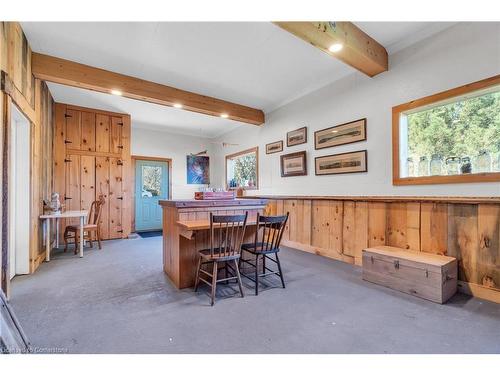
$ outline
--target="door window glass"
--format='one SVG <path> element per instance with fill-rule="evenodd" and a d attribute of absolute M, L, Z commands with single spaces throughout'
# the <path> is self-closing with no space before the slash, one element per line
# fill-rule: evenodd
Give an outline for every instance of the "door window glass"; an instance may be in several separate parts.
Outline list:
<path fill-rule="evenodd" d="M 149 197 L 157 197 L 161 196 L 162 167 L 158 166 L 142 166 L 142 198 Z"/>

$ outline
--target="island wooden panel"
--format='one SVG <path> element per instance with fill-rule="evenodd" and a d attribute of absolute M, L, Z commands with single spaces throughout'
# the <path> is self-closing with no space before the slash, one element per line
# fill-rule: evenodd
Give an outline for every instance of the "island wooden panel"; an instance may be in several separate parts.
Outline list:
<path fill-rule="evenodd" d="M 265 195 L 269 200 L 265 213 L 273 215 L 290 214 L 290 221 L 283 239 L 283 245 L 350 263 L 360 265 L 364 248 L 385 245 L 405 249 L 455 257 L 459 266 L 459 290 L 471 294 L 500 303 L 500 201 L 496 198 L 452 198 L 442 201 L 426 197 L 419 202 L 417 197 L 398 201 L 396 197 L 377 197 L 376 199 L 356 197 L 352 200 L 338 197 L 316 199 L 308 196 L 303 199 L 299 197 L 273 198 Z"/>
<path fill-rule="evenodd" d="M 158 203 L 162 206 L 163 224 L 163 263 L 164 271 L 177 288 L 193 287 L 198 256 L 198 251 L 209 247 L 209 231 L 206 227 L 210 213 L 217 215 L 243 214 L 248 211 L 248 222 L 254 223 L 257 213 L 263 213 L 267 203 L 267 200 L 246 200 L 234 199 L 234 200 L 212 201 L 195 201 L 189 200 L 183 201 L 163 200 Z M 245 234 L 245 242 L 253 242 L 255 233 L 255 225 L 249 225 Z"/>

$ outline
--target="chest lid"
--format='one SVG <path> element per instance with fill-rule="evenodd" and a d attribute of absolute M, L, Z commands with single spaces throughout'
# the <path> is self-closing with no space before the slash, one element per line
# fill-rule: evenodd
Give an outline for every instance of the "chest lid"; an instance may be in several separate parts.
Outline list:
<path fill-rule="evenodd" d="M 451 263 L 456 262 L 456 259 L 452 257 L 428 253 L 414 251 L 388 246 L 375 246 L 377 247 L 368 248 L 363 250 L 363 255 L 368 256 L 381 261 L 390 262 L 399 265 L 440 273 L 444 267 L 446 267 Z"/>

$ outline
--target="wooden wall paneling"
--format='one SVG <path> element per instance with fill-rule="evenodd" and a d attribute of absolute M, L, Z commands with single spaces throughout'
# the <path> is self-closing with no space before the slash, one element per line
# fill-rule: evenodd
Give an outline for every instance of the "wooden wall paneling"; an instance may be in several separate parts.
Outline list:
<path fill-rule="evenodd" d="M 406 242 L 407 240 L 406 247 L 407 249 L 416 251 L 420 251 L 421 247 L 420 240 L 420 216 L 421 204 L 414 202 L 408 202 L 406 205 Z"/>
<path fill-rule="evenodd" d="M 343 222 L 343 253 L 350 256 L 354 257 L 356 253 L 355 233 L 355 202 L 351 201 L 345 201 L 343 213 L 344 213 Z"/>
<path fill-rule="evenodd" d="M 110 158 L 110 175 L 109 179 L 110 183 L 109 188 L 109 201 L 110 205 L 109 210 L 109 238 L 122 238 L 123 234 L 122 223 L 122 206 L 123 202 L 122 189 L 122 162 L 120 158 Z"/>
<path fill-rule="evenodd" d="M 340 201 L 320 201 L 312 200 L 312 224 L 311 245 L 314 247 L 317 254 L 336 259 L 342 260 L 343 244 L 342 245 L 343 213 L 343 203 Z"/>
<path fill-rule="evenodd" d="M 4 92 L 0 90 L 0 170 L 0 174 L 2 183 L 0 185 L 0 216 L 1 220 L 0 229 L 0 289 L 9 297 L 10 277 L 8 276 L 7 251 L 7 247 L 6 236 L 3 236 L 3 233 L 6 228 L 4 207 L 7 202 L 4 198 L 6 186 L 7 171 L 4 167 L 4 142 L 7 131 L 7 126 L 8 111 L 6 103 L 8 101 L 7 96 Z M 5 22 L 0 22 L 0 60 L 3 68 L 3 56 L 6 51 L 4 28 Z"/>
<path fill-rule="evenodd" d="M 403 203 L 388 203 L 387 226 L 387 245 L 418 251 L 420 251 L 420 203 L 405 202 Z"/>
<path fill-rule="evenodd" d="M 288 240 L 306 245 L 311 245 L 311 200 L 297 200 L 295 201 L 291 201 L 287 208 L 290 213 L 288 225 Z"/>
<path fill-rule="evenodd" d="M 331 217 L 331 201 L 313 201 L 312 206 L 312 217 L 311 224 L 312 230 L 311 241 L 311 245 L 323 249 L 330 249 L 330 244 L 329 229 Z"/>
<path fill-rule="evenodd" d="M 92 151 L 96 151 L 96 116 L 94 112 L 90 112 L 82 111 L 81 114 L 81 147 L 80 145 L 81 150 Z"/>
<path fill-rule="evenodd" d="M 386 245 L 387 241 L 387 203 L 383 202 L 368 202 L 368 246 L 371 247 L 377 246 Z"/>
<path fill-rule="evenodd" d="M 478 227 L 478 205 L 456 204 L 450 204 L 448 207 L 448 255 L 457 258 L 459 270 L 459 280 L 477 284 L 481 284 L 482 280 L 479 280 L 478 273 L 477 260 L 479 248 Z"/>
<path fill-rule="evenodd" d="M 362 250 L 368 247 L 368 202 L 356 202 L 355 205 L 355 251 L 354 255 L 355 259 L 355 264 L 360 265 L 362 264 Z"/>
<path fill-rule="evenodd" d="M 277 201 L 275 200 L 269 200 L 267 205 L 264 211 L 264 215 L 271 216 L 276 216 L 277 214 Z"/>
<path fill-rule="evenodd" d="M 96 116 L 96 152 L 110 152 L 110 116 L 98 113 Z"/>
<path fill-rule="evenodd" d="M 286 211 L 284 209 L 284 200 L 277 200 L 276 203 L 276 215 L 285 215 L 286 213 Z"/>
<path fill-rule="evenodd" d="M 42 191 L 43 187 L 42 174 L 42 160 L 41 149 L 43 114 L 41 110 L 42 104 L 42 97 L 41 82 L 37 80 L 35 88 L 35 112 L 36 116 L 35 121 L 30 123 L 30 135 L 31 139 L 30 150 L 31 155 L 30 158 L 30 197 L 28 198 L 30 202 L 30 219 L 29 252 L 29 261 L 30 272 L 34 271 L 37 258 L 41 249 L 41 243 L 40 238 L 41 234 L 39 222 L 39 216 L 42 209 Z"/>
<path fill-rule="evenodd" d="M 131 233 L 132 219 L 132 215 L 134 203 L 133 199 L 135 186 L 134 187 L 133 174 L 133 165 L 131 157 L 131 151 L 130 147 L 131 141 L 131 119 L 130 115 L 122 115 L 121 137 L 121 159 L 123 163 L 122 170 L 122 193 L 123 197 L 122 214 L 122 223 L 123 237 L 127 237 Z M 171 173 L 172 164 L 170 160 L 169 165 L 169 183 L 171 184 Z M 171 195 L 171 185 L 170 187 L 169 191 Z"/>
<path fill-rule="evenodd" d="M 448 245 L 448 205 L 444 203 L 421 203 L 421 225 L 420 238 L 421 242 L 420 251 L 444 255 L 447 255 Z"/>
<path fill-rule="evenodd" d="M 361 264 L 362 258 L 362 250 L 368 246 L 368 206 L 367 202 L 362 202 L 344 201 L 343 232 L 342 238 L 343 248 L 343 254 L 354 257 L 356 264 Z"/>
<path fill-rule="evenodd" d="M 8 74 L 16 88 L 17 88 L 29 105 L 30 109 L 34 109 L 35 91 L 35 81 L 32 72 L 32 52 L 30 47 L 19 23 L 17 22 L 0 22 L 0 68 Z"/>
<path fill-rule="evenodd" d="M 296 212 L 295 208 L 296 204 L 296 200 L 287 200 L 283 202 L 283 212 L 284 214 L 289 213 L 289 218 L 284 230 L 282 239 L 285 240 L 290 240 L 290 236 L 291 230 L 292 232 L 295 227 L 295 222 Z"/>
<path fill-rule="evenodd" d="M 64 161 L 65 159 L 65 145 L 66 133 L 65 118 L 66 106 L 63 104 L 55 103 L 54 134 L 54 172 L 53 181 L 54 191 L 59 193 L 61 198 L 61 203 L 63 200 L 65 189 L 65 175 L 66 165 Z"/>
<path fill-rule="evenodd" d="M 500 205 L 479 204 L 478 207 L 478 224 L 479 248 L 477 256 L 477 277 L 480 284 L 486 287 L 500 289 Z"/>
<path fill-rule="evenodd" d="M 389 203 L 387 206 L 388 209 L 387 214 L 387 245 L 392 246 L 403 248 L 406 248 L 406 239 L 405 235 L 406 231 L 406 203 Z"/>
<path fill-rule="evenodd" d="M 65 179 L 66 177 L 65 195 L 63 199 L 65 206 L 66 211 L 73 210 L 80 210 L 81 198 L 81 172 L 80 155 L 66 155 L 66 159 L 65 166 L 66 164 Z M 78 225 L 80 220 L 76 218 L 74 219 L 66 219 L 66 225 Z"/>
<path fill-rule="evenodd" d="M 66 137 L 65 141 L 66 145 L 66 150 L 81 150 L 81 136 L 82 132 L 81 127 L 81 113 L 82 112 L 66 108 L 66 115 L 65 113 L 66 121 Z"/>
<path fill-rule="evenodd" d="M 122 117 L 111 117 L 110 130 L 110 152 L 112 153 L 121 154 L 122 148 L 121 150 L 122 144 L 122 130 L 123 122 Z"/>
<path fill-rule="evenodd" d="M 7 32 L 8 23 L 4 21 L 0 22 L 0 69 L 6 71 L 8 71 L 8 57 L 7 59 L 8 51 L 8 39 L 8 30 Z M 3 106 L 3 97 L 0 102 L 1 105 Z M 1 107 L 0 106 L 2 113 L 3 116 L 3 107 Z"/>
<path fill-rule="evenodd" d="M 80 179 L 81 183 L 80 192 L 80 209 L 89 211 L 92 203 L 96 197 L 96 191 L 95 187 L 96 179 L 96 165 L 95 167 L 96 156 L 82 155 L 80 157 Z"/>
<path fill-rule="evenodd" d="M 100 225 L 101 237 L 105 239 L 109 238 L 109 221 L 110 201 L 109 197 L 110 181 L 110 161 L 109 157 L 101 157 L 97 156 L 96 159 L 96 199 L 102 194 L 104 196 L 105 202 L 102 209 L 100 220 Z"/>
<path fill-rule="evenodd" d="M 329 222 L 329 248 L 337 254 L 343 254 L 343 226 L 344 206 L 342 201 L 331 201 L 330 206 L 331 219 Z"/>

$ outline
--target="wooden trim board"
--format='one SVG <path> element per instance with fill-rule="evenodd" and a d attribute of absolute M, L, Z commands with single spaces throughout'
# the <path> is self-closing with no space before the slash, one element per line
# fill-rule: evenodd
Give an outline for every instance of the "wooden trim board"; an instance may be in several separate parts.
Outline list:
<path fill-rule="evenodd" d="M 135 172 L 136 166 L 136 160 L 146 160 L 166 162 L 168 165 L 168 188 L 169 194 L 168 199 L 172 199 L 172 158 L 155 157 L 132 155 L 131 158 L 131 164 L 132 168 L 130 173 L 131 173 L 131 220 L 131 232 L 135 232 L 135 190 L 136 176 Z"/>
<path fill-rule="evenodd" d="M 227 181 L 227 163 L 228 159 L 232 159 L 245 154 L 256 153 L 256 177 L 255 186 L 249 187 L 241 187 L 245 190 L 258 190 L 259 186 L 259 146 L 237 152 L 232 154 L 226 155 L 224 160 L 225 176 L 224 174 L 225 180 L 225 184 L 226 190 L 234 190 L 238 188 L 229 188 Z"/>
<path fill-rule="evenodd" d="M 51 56 L 36 53 L 32 53 L 32 69 L 34 77 L 47 81 L 91 90 L 110 94 L 112 90 L 119 90 L 124 97 L 167 106 L 182 105 L 182 109 L 190 111 L 218 117 L 227 113 L 229 119 L 255 125 L 260 125 L 264 123 L 265 117 L 262 110 L 183 90 L 149 81 L 66 60 Z"/>
<path fill-rule="evenodd" d="M 468 84 L 425 97 L 396 106 L 392 108 L 392 163 L 393 185 L 418 185 L 439 184 L 462 183 L 495 182 L 500 181 L 500 172 L 481 173 L 454 175 L 432 176 L 412 177 L 400 177 L 400 150 L 399 146 L 400 134 L 400 118 L 402 113 L 413 109 L 440 102 L 472 92 L 495 86 L 500 84 L 500 74 L 492 77 Z"/>

